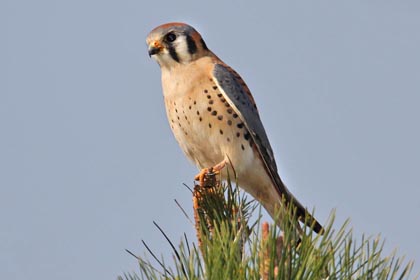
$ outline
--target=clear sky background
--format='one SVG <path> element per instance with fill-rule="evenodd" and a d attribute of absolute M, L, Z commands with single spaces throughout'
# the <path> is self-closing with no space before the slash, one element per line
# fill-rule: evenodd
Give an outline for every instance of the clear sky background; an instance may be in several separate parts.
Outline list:
<path fill-rule="evenodd" d="M 305 206 L 316 208 L 316 216 L 324 222 L 333 208 L 337 209 L 337 226 L 350 217 L 357 236 L 381 234 L 387 241 L 387 252 L 396 247 L 410 259 L 420 260 L 420 1 L 217 1 L 79 1 L 5 1 L 0 4 L 0 279 L 113 279 L 125 272 L 138 271 L 137 263 L 124 249 L 143 255 L 142 238 L 159 256 L 162 252 L 170 262 L 170 247 L 151 222 L 156 220 L 176 244 L 184 232 L 194 240 L 194 230 L 172 200 L 177 199 L 191 214 L 191 195 L 182 183 L 190 185 L 197 170 L 185 158 L 171 134 L 165 115 L 158 65 L 148 57 L 145 37 L 155 26 L 172 21 L 184 21 L 196 27 L 214 52 L 241 74 L 253 92 L 274 151 L 282 178 Z"/>

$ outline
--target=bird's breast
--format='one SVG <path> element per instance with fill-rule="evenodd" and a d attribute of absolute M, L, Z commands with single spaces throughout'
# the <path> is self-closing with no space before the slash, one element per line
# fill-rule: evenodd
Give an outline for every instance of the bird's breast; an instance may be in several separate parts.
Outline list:
<path fill-rule="evenodd" d="M 243 122 L 235 111 L 229 104 L 211 77 L 203 75 L 199 76 L 196 75 L 193 80 L 176 79 L 173 76 L 169 83 L 164 86 L 164 93 L 167 116 L 174 135 L 180 146 L 186 155 L 200 168 L 211 167 L 227 158 L 235 165 L 243 167 L 251 166 L 253 157 L 252 140 Z"/>

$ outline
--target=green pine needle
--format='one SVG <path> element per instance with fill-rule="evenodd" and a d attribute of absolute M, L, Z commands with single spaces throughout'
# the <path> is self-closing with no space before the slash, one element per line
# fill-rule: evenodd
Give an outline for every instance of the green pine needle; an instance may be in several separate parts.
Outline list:
<path fill-rule="evenodd" d="M 417 279 L 417 277 L 410 278 L 413 262 L 405 262 L 403 257 L 397 257 L 396 251 L 385 257 L 383 253 L 384 243 L 379 236 L 372 238 L 363 236 L 357 240 L 354 236 L 347 220 L 340 228 L 334 224 L 335 213 L 333 210 L 324 227 L 325 231 L 323 235 L 313 234 L 311 229 L 303 225 L 303 233 L 300 237 L 290 221 L 294 219 L 294 209 L 282 209 L 284 217 L 281 227 L 282 231 L 275 225 L 265 226 L 265 231 L 262 230 L 263 224 L 256 202 L 250 201 L 239 188 L 233 186 L 230 181 L 201 191 L 200 207 L 197 211 L 198 223 L 196 227 L 201 242 L 193 243 L 184 237 L 176 248 L 160 227 L 156 225 L 173 248 L 173 258 L 169 264 L 162 259 L 158 260 L 151 250 L 146 247 L 149 252 L 143 257 L 135 256 L 140 265 L 140 274 L 126 274 L 118 279 L 206 279 L 210 280 L 231 279 L 336 279 L 377 279 L 381 280 L 404 279 Z M 257 221 L 250 225 L 251 215 L 259 215 Z M 150 257 L 159 262 L 157 266 L 151 263 Z"/>

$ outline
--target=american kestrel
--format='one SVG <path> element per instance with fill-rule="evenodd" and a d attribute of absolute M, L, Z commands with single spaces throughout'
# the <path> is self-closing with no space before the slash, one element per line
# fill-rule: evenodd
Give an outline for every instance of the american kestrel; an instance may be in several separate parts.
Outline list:
<path fill-rule="evenodd" d="M 186 156 L 202 170 L 198 178 L 210 169 L 217 172 L 231 167 L 237 177 L 238 185 L 260 202 L 274 219 L 283 198 L 286 203 L 292 203 L 296 208 L 298 218 L 302 221 L 306 218 L 306 223 L 314 229 L 316 233 L 322 232 L 322 226 L 307 211 L 285 186 L 280 178 L 272 150 L 252 95 L 244 81 L 236 72 L 217 57 L 213 52 L 209 50 L 201 36 L 193 27 L 183 23 L 169 23 L 156 27 L 147 35 L 148 54 L 157 61 L 161 69 L 164 100 L 168 119 L 174 135 L 176 139 Z M 223 171 L 220 175 L 225 179 L 227 172 Z"/>

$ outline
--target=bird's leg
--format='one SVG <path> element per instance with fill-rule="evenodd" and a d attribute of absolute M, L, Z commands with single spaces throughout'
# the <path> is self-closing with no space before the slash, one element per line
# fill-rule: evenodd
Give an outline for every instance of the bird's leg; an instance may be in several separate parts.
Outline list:
<path fill-rule="evenodd" d="M 227 162 L 228 161 L 224 160 L 223 161 L 219 163 L 212 167 L 203 169 L 195 176 L 195 180 L 198 181 L 199 181 L 199 185 L 202 187 L 204 187 L 212 184 L 205 184 L 208 179 L 209 176 L 214 176 L 219 174 L 222 169 L 226 166 Z"/>

